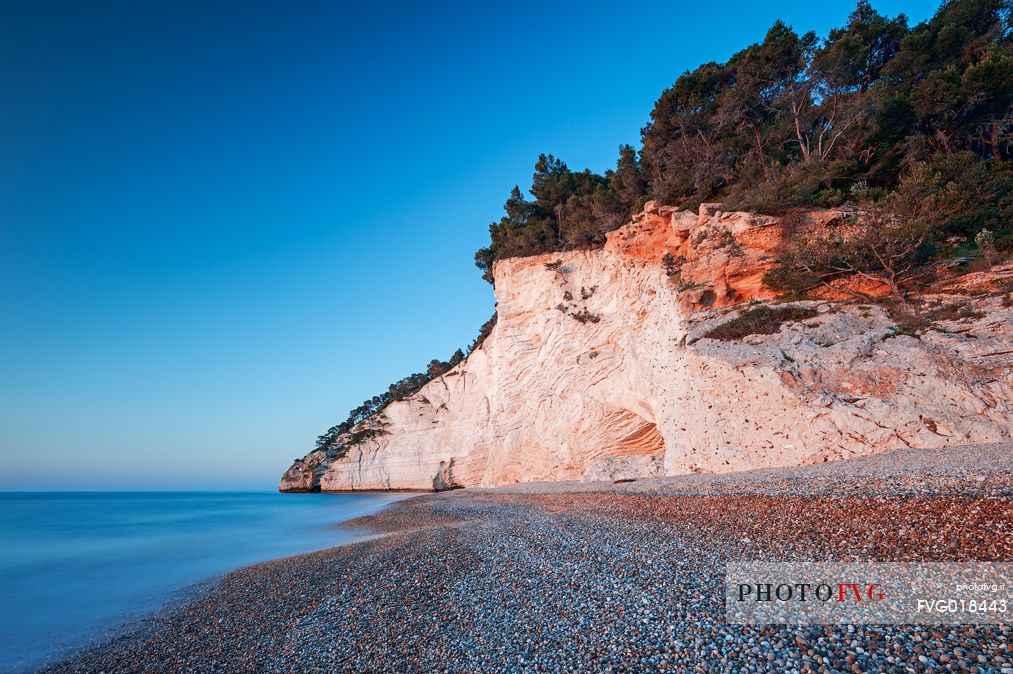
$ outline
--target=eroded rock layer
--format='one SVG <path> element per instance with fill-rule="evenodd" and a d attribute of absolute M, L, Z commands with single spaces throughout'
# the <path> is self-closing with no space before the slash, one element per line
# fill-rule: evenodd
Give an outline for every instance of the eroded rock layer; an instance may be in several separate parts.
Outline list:
<path fill-rule="evenodd" d="M 898 448 L 991 442 L 1010 439 L 1013 392 L 1013 314 L 1009 294 L 950 290 L 926 301 L 961 306 L 916 336 L 905 335 L 882 306 L 827 301 L 800 303 L 814 311 L 812 319 L 783 324 L 777 332 L 724 341 L 703 336 L 713 327 L 736 316 L 750 302 L 774 297 L 763 281 L 788 227 L 776 218 L 745 213 L 723 213 L 714 205 L 703 205 L 697 214 L 651 204 L 628 225 L 610 234 L 604 248 L 502 260 L 495 267 L 498 322 L 484 344 L 453 370 L 426 385 L 412 398 L 389 406 L 367 426 L 375 430 L 338 452 L 318 450 L 295 462 L 282 479 L 282 491 L 436 489 L 544 480 L 627 479 L 641 475 L 718 472 L 816 462 Z M 849 214 L 828 211 L 810 215 L 804 226 L 835 227 Z M 1008 270 L 996 271 L 981 283 L 994 285 Z"/>

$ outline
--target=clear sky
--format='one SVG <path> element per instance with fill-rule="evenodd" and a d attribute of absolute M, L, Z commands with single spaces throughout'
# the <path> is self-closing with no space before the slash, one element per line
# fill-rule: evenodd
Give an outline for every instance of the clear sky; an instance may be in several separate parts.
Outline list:
<path fill-rule="evenodd" d="M 389 383 L 470 342 L 493 309 L 492 293 L 472 264 L 514 183 L 527 187 L 538 152 L 554 152 L 573 168 L 603 170 L 614 163 L 619 143 L 636 143 L 656 97 L 682 72 L 708 60 L 721 60 L 761 37 L 778 17 L 802 31 L 841 25 L 854 4 L 849 0 L 762 2 L 447 2 L 441 3 L 48 1 L 4 3 L 0 11 L 0 489 L 273 488 L 290 461 L 312 447 L 315 436 Z M 929 17 L 937 2 L 883 0 L 872 5 L 889 16 L 904 11 L 914 23 Z"/>

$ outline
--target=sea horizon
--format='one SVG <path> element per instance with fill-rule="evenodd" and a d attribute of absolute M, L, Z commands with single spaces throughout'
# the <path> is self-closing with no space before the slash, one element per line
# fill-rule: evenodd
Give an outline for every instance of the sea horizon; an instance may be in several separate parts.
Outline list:
<path fill-rule="evenodd" d="M 168 493 L 172 494 L 193 493 L 278 493 L 277 489 L 262 488 L 220 489 L 182 489 L 161 488 L 157 489 L 0 489 L 0 494 L 147 494 Z M 323 492 L 327 493 L 341 493 L 339 492 Z M 380 492 L 367 492 L 371 494 Z"/>

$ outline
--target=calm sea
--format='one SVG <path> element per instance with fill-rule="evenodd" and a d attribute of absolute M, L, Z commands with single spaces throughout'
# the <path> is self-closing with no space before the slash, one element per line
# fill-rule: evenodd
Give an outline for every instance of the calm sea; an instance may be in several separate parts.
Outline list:
<path fill-rule="evenodd" d="M 331 524 L 375 511 L 399 497 L 362 494 L 168 493 L 0 493 L 0 672 L 21 671 L 107 636 L 113 629 L 183 596 L 186 587 L 246 564 L 337 545 L 354 539 L 358 534 L 333 528 Z"/>

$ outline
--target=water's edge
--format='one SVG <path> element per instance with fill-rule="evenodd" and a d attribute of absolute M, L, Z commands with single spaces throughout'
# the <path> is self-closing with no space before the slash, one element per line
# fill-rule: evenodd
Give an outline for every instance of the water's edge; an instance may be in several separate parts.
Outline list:
<path fill-rule="evenodd" d="M 33 674 L 91 651 L 103 650 L 116 641 L 132 639 L 150 630 L 156 630 L 168 618 L 218 589 L 228 576 L 265 564 L 283 562 L 369 541 L 389 534 L 367 530 L 342 527 L 355 538 L 332 546 L 260 561 L 230 569 L 188 585 L 178 588 L 172 592 L 172 596 L 165 604 L 142 615 L 104 628 L 101 636 L 96 634 L 85 643 L 67 648 L 46 657 L 42 660 L 11 671 L 11 674 Z M 366 515 L 358 515 L 355 517 L 367 517 L 391 506 L 391 502 Z M 341 526 L 343 522 L 335 522 L 335 526 Z"/>
<path fill-rule="evenodd" d="M 120 616 L 101 615 L 91 624 L 82 625 L 80 633 L 70 633 L 46 642 L 42 650 L 29 651 L 23 644 L 20 653 L 10 653 L 0 663 L 0 672 L 19 674 L 38 671 L 92 650 L 104 648 L 120 640 L 131 638 L 155 628 L 169 616 L 183 609 L 216 589 L 230 574 L 266 563 L 273 563 L 359 543 L 383 534 L 363 528 L 344 526 L 345 522 L 376 514 L 397 502 L 418 495 L 406 494 L 373 493 L 367 495 L 380 497 L 376 503 L 355 503 L 346 512 L 306 527 L 320 530 L 319 541 L 306 547 L 305 532 L 293 530 L 293 545 L 303 547 L 297 551 L 276 555 L 268 555 L 234 564 L 224 563 L 220 569 L 178 585 L 164 587 L 157 592 L 157 600 L 153 604 L 150 596 L 142 598 L 139 610 L 127 610 Z M 40 603 L 37 610 L 57 612 L 62 608 L 54 602 Z M 15 624 L 19 619 L 18 611 L 13 611 L 5 618 Z M 288 500 L 291 496 L 278 494 L 279 498 Z M 330 498 L 316 496 L 312 500 Z M 98 588 L 100 593 L 107 588 Z"/>

